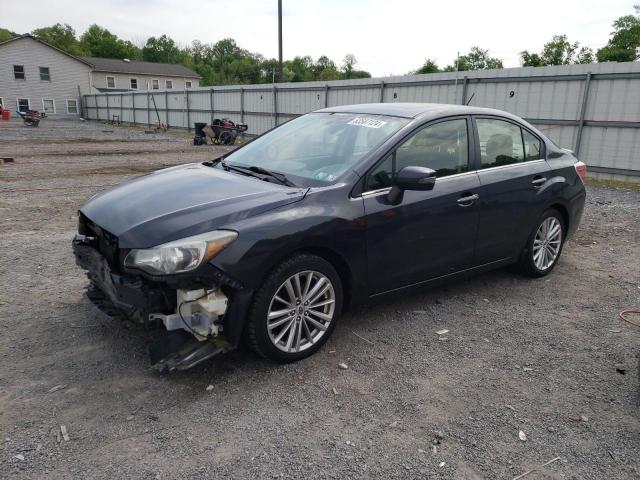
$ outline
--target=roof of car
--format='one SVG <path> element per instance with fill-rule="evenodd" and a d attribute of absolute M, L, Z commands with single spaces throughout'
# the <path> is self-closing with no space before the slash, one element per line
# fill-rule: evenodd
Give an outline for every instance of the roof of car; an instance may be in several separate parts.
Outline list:
<path fill-rule="evenodd" d="M 512 117 L 512 115 L 502 111 L 493 109 L 461 105 L 429 103 L 399 103 L 378 103 L 350 105 L 331 107 L 319 110 L 316 112 L 339 113 L 356 113 L 374 115 L 385 115 L 402 117 L 407 118 L 414 118 L 428 114 L 435 116 L 440 116 L 470 114 L 488 114 Z"/>

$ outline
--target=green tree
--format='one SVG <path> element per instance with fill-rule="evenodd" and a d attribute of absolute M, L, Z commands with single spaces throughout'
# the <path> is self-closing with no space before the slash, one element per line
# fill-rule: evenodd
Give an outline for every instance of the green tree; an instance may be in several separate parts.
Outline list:
<path fill-rule="evenodd" d="M 356 57 L 350 53 L 344 56 L 343 63 L 342 72 L 342 78 L 346 79 L 365 78 L 370 78 L 371 76 L 369 72 L 362 70 L 356 70 L 355 67 L 358 63 Z"/>
<path fill-rule="evenodd" d="M 623 62 L 636 60 L 640 59 L 640 5 L 635 5 L 636 15 L 629 15 L 618 18 L 613 24 L 614 29 L 606 46 L 597 51 L 597 59 L 599 62 L 614 61 Z"/>
<path fill-rule="evenodd" d="M 414 72 L 411 73 L 420 74 L 436 73 L 441 71 L 440 69 L 434 60 L 427 58 L 422 66 Z"/>
<path fill-rule="evenodd" d="M 18 36 L 18 34 L 14 32 L 7 29 L 1 28 L 0 29 L 0 42 L 3 42 L 8 40 L 14 37 Z"/>
<path fill-rule="evenodd" d="M 170 63 L 179 63 L 182 59 L 182 53 L 173 40 L 165 34 L 157 38 L 153 37 L 148 38 L 145 45 L 142 49 L 142 59 L 149 62 Z"/>
<path fill-rule="evenodd" d="M 72 55 L 83 55 L 86 53 L 77 38 L 74 30 L 69 24 L 63 24 L 57 23 L 53 26 L 36 29 L 31 32 L 35 37 Z"/>
<path fill-rule="evenodd" d="M 471 48 L 471 50 L 465 55 L 461 55 L 453 64 L 446 67 L 443 71 L 468 71 L 473 70 L 496 69 L 504 68 L 502 60 L 494 57 L 489 57 L 489 51 L 476 46 Z"/>
<path fill-rule="evenodd" d="M 533 53 L 526 50 L 519 53 L 524 66 L 536 66 L 559 65 L 582 63 L 592 63 L 594 59 L 593 51 L 587 47 L 580 47 L 579 42 L 571 43 L 566 35 L 554 35 L 551 40 L 544 45 L 541 54 Z"/>
<path fill-rule="evenodd" d="M 80 38 L 80 42 L 83 49 L 89 56 L 108 58 L 115 58 L 124 59 L 122 58 L 137 59 L 140 55 L 140 51 L 132 42 L 122 40 L 108 30 L 93 23 L 89 28 Z"/>

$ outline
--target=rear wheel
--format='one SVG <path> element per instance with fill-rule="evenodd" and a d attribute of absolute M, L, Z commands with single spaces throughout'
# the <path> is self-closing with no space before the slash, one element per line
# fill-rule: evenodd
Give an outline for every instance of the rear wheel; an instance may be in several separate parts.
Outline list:
<path fill-rule="evenodd" d="M 521 256 L 518 266 L 519 271 L 526 275 L 534 277 L 540 277 L 548 274 L 555 266 L 560 257 L 565 237 L 565 226 L 563 217 L 557 210 L 553 209 L 546 210 L 537 223 L 528 240 L 527 245 Z"/>
<path fill-rule="evenodd" d="M 256 292 L 250 313 L 247 336 L 251 348 L 264 357 L 275 360 L 287 362 L 302 359 L 316 352 L 326 341 L 333 331 L 342 307 L 342 286 L 339 276 L 331 264 L 319 257 L 308 254 L 299 254 L 280 264 L 267 278 L 261 288 Z"/>

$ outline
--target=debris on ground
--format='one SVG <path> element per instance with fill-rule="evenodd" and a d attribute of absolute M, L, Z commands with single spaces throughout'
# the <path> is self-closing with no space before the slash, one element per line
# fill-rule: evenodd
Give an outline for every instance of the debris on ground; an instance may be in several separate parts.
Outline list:
<path fill-rule="evenodd" d="M 211 384 L 209 384 L 206 388 L 205 390 L 208 391 L 212 391 L 214 388 L 215 387 Z"/>
<path fill-rule="evenodd" d="M 48 390 L 48 393 L 53 393 L 59 390 L 61 390 L 67 387 L 67 385 L 65 384 L 59 384 L 61 385 L 57 385 Z"/>
<path fill-rule="evenodd" d="M 338 366 L 339 368 L 344 370 L 348 369 L 348 365 L 345 363 L 339 363 Z"/>
<path fill-rule="evenodd" d="M 616 364 L 615 367 L 617 373 L 624 375 L 626 374 L 626 366 L 623 364 Z"/>
<path fill-rule="evenodd" d="M 60 432 L 64 441 L 69 441 L 70 439 L 67 429 L 65 425 L 60 425 Z"/>
<path fill-rule="evenodd" d="M 520 430 L 518 435 L 520 440 L 523 441 L 527 441 L 527 435 L 521 430 Z"/>
<path fill-rule="evenodd" d="M 338 395 L 339 392 L 338 391 L 334 386 L 332 389 L 332 391 L 334 395 Z"/>
<path fill-rule="evenodd" d="M 18 459 L 16 460 L 24 461 L 25 459 L 24 455 L 20 454 L 17 454 L 16 456 L 15 454 L 13 458 Z"/>
<path fill-rule="evenodd" d="M 449 333 L 449 330 L 445 329 L 444 329 L 437 331 L 436 334 L 439 335 L 443 335 Z"/>

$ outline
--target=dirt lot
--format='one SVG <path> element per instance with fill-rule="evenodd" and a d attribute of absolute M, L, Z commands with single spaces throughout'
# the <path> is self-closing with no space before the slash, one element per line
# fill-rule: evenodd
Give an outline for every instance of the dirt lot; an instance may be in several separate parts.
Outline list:
<path fill-rule="evenodd" d="M 26 129 L 16 122 L 0 127 L 0 156 L 15 156 L 16 164 L 0 166 L 0 409 L 0 478 L 110 479 L 291 478 L 512 478 L 536 468 L 526 479 L 640 478 L 640 436 L 637 358 L 640 348 L 640 331 L 617 320 L 618 310 L 640 306 L 640 190 L 590 188 L 584 221 L 553 274 L 542 280 L 528 280 L 503 270 L 434 290 L 379 302 L 343 318 L 331 339 L 319 353 L 303 362 L 284 366 L 269 363 L 246 351 L 238 351 L 184 373 L 161 376 L 148 368 L 144 332 L 104 317 L 82 296 L 86 278 L 74 264 L 69 243 L 76 227 L 76 209 L 98 190 L 163 166 L 213 158 L 214 147 L 192 147 L 185 136 L 158 136 L 100 124 L 45 121 L 39 129 Z M 60 425 L 67 426 L 69 441 L 60 437 Z"/>

